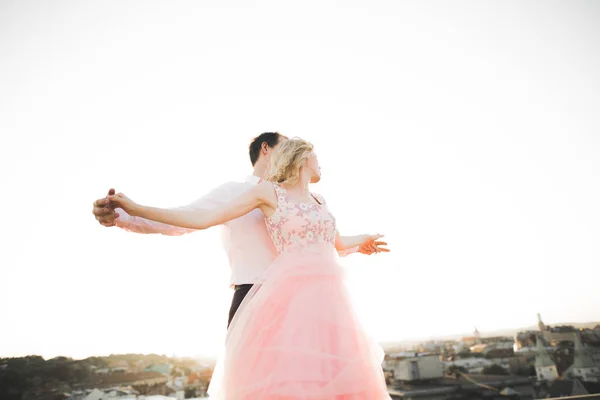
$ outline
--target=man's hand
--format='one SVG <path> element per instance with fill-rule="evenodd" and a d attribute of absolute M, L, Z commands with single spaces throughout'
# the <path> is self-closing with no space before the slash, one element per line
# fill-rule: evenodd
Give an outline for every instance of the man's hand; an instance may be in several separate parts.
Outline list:
<path fill-rule="evenodd" d="M 107 197 L 100 199 L 96 200 L 93 204 L 93 213 L 97 221 L 102 225 L 108 227 L 114 226 L 119 215 L 119 214 L 115 212 L 114 207 L 108 199 L 108 196 L 111 196 L 115 194 L 115 189 L 110 189 Z"/>
<path fill-rule="evenodd" d="M 359 246 L 358 252 L 363 253 L 361 254 L 369 255 L 384 252 L 389 252 L 389 249 L 381 246 L 387 246 L 386 242 L 373 239 L 373 240 L 368 241 Z"/>

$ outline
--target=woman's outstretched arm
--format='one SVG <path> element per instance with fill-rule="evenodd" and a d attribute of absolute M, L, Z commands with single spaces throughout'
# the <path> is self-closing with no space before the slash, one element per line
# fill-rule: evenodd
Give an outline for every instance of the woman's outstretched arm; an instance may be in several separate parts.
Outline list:
<path fill-rule="evenodd" d="M 342 251 L 359 246 L 368 245 L 373 245 L 378 250 L 378 243 L 374 241 L 384 236 L 380 234 L 370 235 L 342 236 L 341 237 L 337 231 L 336 235 L 335 246 L 338 251 Z M 386 251 L 388 249 L 379 249 L 382 251 Z M 372 251 L 376 253 L 376 250 Z"/>
<path fill-rule="evenodd" d="M 389 249 L 381 246 L 387 246 L 387 243 L 382 241 L 377 241 L 384 235 L 368 235 L 346 236 L 341 236 L 336 230 L 335 247 L 340 257 L 343 257 L 356 252 L 368 255 L 383 252 L 389 252 Z M 312 194 L 320 205 L 326 205 L 326 202 L 323 196 L 316 194 Z"/>
<path fill-rule="evenodd" d="M 270 182 L 263 182 L 228 203 L 209 210 L 167 209 L 145 206 L 137 204 L 121 193 L 109 197 L 110 201 L 130 215 L 183 228 L 202 230 L 221 224 L 240 217 L 259 207 L 267 215 L 274 210 L 277 199 Z"/>

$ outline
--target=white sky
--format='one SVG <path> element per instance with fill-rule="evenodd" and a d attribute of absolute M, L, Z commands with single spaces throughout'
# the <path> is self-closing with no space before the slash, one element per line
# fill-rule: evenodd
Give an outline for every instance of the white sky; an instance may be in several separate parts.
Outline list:
<path fill-rule="evenodd" d="M 512 327 L 534 324 L 537 311 L 548 322 L 599 320 L 600 214 L 600 4 L 594 1 L 423 2 L 419 1 L 214 1 L 64 2 L 3 1 L 0 7 L 0 173 L 2 197 L 0 357 L 33 354 L 81 357 L 128 352 L 152 352 L 182 355 L 213 354 L 223 340 L 231 292 L 228 286 L 229 269 L 215 229 L 183 237 L 145 236 L 99 226 L 91 214 L 91 204 L 112 186 L 141 203 L 157 206 L 182 206 L 223 182 L 251 173 L 246 147 L 253 136 L 271 130 L 309 139 L 316 145 L 325 178 L 313 189 L 326 197 L 344 234 L 384 232 L 394 252 L 374 257 L 355 255 L 347 258 L 348 280 L 356 306 L 369 331 L 382 341 Z"/>

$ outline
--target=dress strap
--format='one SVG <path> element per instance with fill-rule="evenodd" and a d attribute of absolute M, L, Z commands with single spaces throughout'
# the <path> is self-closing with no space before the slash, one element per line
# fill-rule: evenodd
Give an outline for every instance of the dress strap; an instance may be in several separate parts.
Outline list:
<path fill-rule="evenodd" d="M 314 199 L 320 205 L 325 205 L 326 203 L 324 197 L 318 194 L 312 193 L 311 194 L 311 195 Z"/>
<path fill-rule="evenodd" d="M 282 187 L 278 184 L 273 182 L 273 185 L 277 198 L 279 204 L 285 202 L 286 197 L 287 193 L 286 189 Z"/>

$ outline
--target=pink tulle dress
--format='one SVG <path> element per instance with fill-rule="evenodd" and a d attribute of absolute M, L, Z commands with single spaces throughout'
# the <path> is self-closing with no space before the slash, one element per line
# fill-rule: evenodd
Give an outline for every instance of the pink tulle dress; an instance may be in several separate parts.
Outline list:
<path fill-rule="evenodd" d="M 242 303 L 228 330 L 225 350 L 215 369 L 209 390 L 210 398 L 225 400 L 368 400 L 389 399 L 382 368 L 383 350 L 367 337 L 353 311 L 343 280 L 343 273 L 334 244 L 336 235 L 336 222 L 322 198 L 315 196 L 320 204 L 291 201 L 283 187 L 273 184 L 279 201 L 276 212 L 266 220 L 268 229 L 279 254 L 259 284 L 255 284 Z"/>

